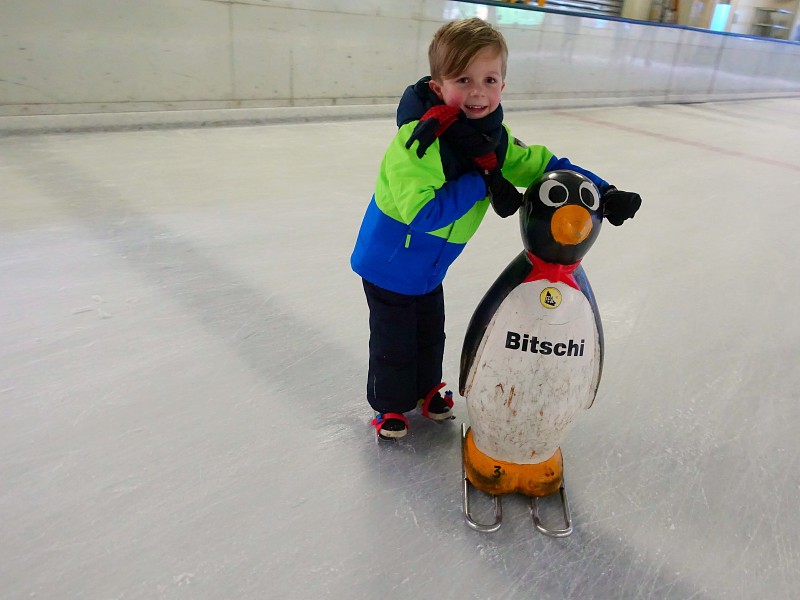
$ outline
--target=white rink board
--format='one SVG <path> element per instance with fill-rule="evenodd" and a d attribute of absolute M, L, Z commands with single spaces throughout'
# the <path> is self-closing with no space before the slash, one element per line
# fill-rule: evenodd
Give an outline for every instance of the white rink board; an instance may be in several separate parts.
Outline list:
<path fill-rule="evenodd" d="M 444 22 L 480 12 L 506 36 L 510 54 L 504 100 L 506 110 L 741 99 L 800 95 L 800 44 L 716 34 L 706 31 L 502 7 L 481 7 L 475 3 L 429 0 L 336 2 L 329 0 L 69 0 L 2 0 L 0 10 L 0 129 L 85 128 L 88 114 L 119 114 L 116 123 L 130 126 L 187 121 L 184 111 L 194 111 L 190 123 L 238 122 L 280 120 L 288 108 L 302 121 L 313 107 L 324 115 L 333 106 L 343 115 L 372 114 L 376 104 L 389 117 L 404 89 L 428 72 L 427 49 L 434 33 Z M 22 116 L 51 115 L 34 123 Z M 94 122 L 104 126 L 110 121 L 96 116 Z"/>

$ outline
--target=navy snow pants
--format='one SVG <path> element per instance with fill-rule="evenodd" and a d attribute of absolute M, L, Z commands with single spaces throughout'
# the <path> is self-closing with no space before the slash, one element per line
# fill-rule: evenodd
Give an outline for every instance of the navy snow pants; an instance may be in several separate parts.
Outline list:
<path fill-rule="evenodd" d="M 369 341 L 369 363 L 367 393 L 368 402 L 375 411 L 403 413 L 415 408 L 419 399 L 423 398 L 441 382 L 445 339 L 444 298 L 442 284 L 427 294 L 417 296 L 400 294 L 381 288 L 363 280 L 369 311 L 370 336 Z"/>

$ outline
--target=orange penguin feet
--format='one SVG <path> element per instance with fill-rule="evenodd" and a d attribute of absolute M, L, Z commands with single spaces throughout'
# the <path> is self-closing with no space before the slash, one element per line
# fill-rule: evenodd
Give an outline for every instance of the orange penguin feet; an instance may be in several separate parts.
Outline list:
<path fill-rule="evenodd" d="M 518 493 L 530 496 L 542 497 L 558 492 L 563 480 L 563 462 L 560 448 L 548 459 L 540 463 L 532 464 L 517 464 L 494 459 L 481 452 L 475 445 L 471 428 L 463 440 L 463 450 L 465 473 L 470 483 L 481 491 L 494 495 L 502 495 L 512 493 Z"/>

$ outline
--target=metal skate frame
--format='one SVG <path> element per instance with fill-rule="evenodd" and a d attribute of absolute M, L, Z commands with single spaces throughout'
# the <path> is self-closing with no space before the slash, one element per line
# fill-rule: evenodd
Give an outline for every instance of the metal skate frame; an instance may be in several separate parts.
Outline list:
<path fill-rule="evenodd" d="M 471 484 L 466 474 L 463 449 L 467 431 L 467 425 L 462 423 L 462 472 L 463 494 L 463 512 L 466 523 L 471 529 L 484 533 L 491 533 L 499 530 L 502 524 L 502 500 L 500 496 L 489 495 L 493 498 L 494 504 L 495 522 L 490 524 L 479 523 L 472 516 L 469 499 Z M 573 532 L 573 528 L 566 491 L 563 479 L 559 490 L 565 526 L 561 528 L 551 528 L 544 525 L 539 517 L 538 497 L 532 496 L 530 500 L 530 512 L 535 528 L 541 533 L 550 537 L 559 538 L 567 537 Z"/>

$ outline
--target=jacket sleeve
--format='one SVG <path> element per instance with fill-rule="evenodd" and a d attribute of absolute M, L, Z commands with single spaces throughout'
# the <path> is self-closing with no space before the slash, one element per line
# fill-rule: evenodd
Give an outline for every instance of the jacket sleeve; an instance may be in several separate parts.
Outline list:
<path fill-rule="evenodd" d="M 597 187 L 602 195 L 610 185 L 610 184 L 592 172 L 579 166 L 573 164 L 566 158 L 559 158 L 552 156 L 547 165 L 545 171 L 547 172 L 557 170 L 568 170 L 577 172 L 582 174 L 591 180 Z"/>
<path fill-rule="evenodd" d="M 546 147 L 537 145 L 527 146 L 512 136 L 508 127 L 504 125 L 509 137 L 509 142 L 505 160 L 502 169 L 503 175 L 516 186 L 526 188 L 545 173 L 554 170 L 571 170 L 585 175 L 603 192 L 610 186 L 607 182 L 592 172 L 577 165 L 572 164 L 567 158 L 558 158 Z"/>
<path fill-rule="evenodd" d="M 553 155 L 546 147 L 538 145 L 528 146 L 513 137 L 508 127 L 504 125 L 508 134 L 509 141 L 501 171 L 504 177 L 516 187 L 527 188 L 547 171 L 547 166 Z"/>
<path fill-rule="evenodd" d="M 463 216 L 479 201 L 486 197 L 486 187 L 482 177 L 476 172 L 469 172 L 452 181 L 445 181 L 437 139 L 422 158 L 416 156 L 416 146 L 406 150 L 405 145 L 418 121 L 414 121 L 400 128 L 385 155 L 376 187 L 376 201 L 383 212 L 389 216 L 409 225 L 414 230 L 425 232 L 433 231 L 449 225 Z"/>

